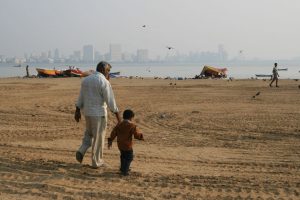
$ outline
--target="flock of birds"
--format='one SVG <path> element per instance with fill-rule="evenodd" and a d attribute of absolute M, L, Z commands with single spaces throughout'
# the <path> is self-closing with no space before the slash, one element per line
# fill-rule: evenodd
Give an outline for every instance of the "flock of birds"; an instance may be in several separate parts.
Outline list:
<path fill-rule="evenodd" d="M 175 49 L 175 48 L 171 46 L 167 46 L 165 47 L 169 50 Z M 148 27 L 146 25 L 142 25 L 143 29 L 144 28 Z"/>
<path fill-rule="evenodd" d="M 171 50 L 175 49 L 175 48 L 171 46 L 167 46 L 165 47 L 169 50 Z M 149 68 L 146 69 L 147 72 L 151 72 L 151 69 Z M 142 25 L 142 28 L 146 28 L 147 26 L 146 25 Z M 176 84 L 175 83 L 175 85 L 176 85 Z"/>

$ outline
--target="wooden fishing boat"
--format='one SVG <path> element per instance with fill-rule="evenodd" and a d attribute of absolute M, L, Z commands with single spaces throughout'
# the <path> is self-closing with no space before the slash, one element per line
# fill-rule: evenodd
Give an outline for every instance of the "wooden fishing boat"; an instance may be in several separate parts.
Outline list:
<path fill-rule="evenodd" d="M 96 72 L 93 70 L 89 70 L 87 71 L 82 72 L 82 73 L 81 77 L 85 77 L 90 75 Z M 120 76 L 120 72 L 113 72 L 109 73 L 109 74 L 111 78 L 115 78 Z"/>
<path fill-rule="evenodd" d="M 37 72 L 38 72 L 38 76 L 45 77 L 54 77 L 58 74 L 56 74 L 56 70 L 52 69 L 48 69 L 36 68 Z"/>
<path fill-rule="evenodd" d="M 120 77 L 120 72 L 112 72 L 108 75 L 110 75 L 110 78 L 115 78 Z"/>
<path fill-rule="evenodd" d="M 266 74 L 255 74 L 256 77 L 261 77 L 265 78 L 268 77 L 272 77 L 272 75 Z"/>
<path fill-rule="evenodd" d="M 81 76 L 82 77 L 86 77 L 96 72 L 93 70 L 87 70 L 89 71 L 84 71 Z"/>
<path fill-rule="evenodd" d="M 78 68 L 77 68 L 74 66 L 69 66 L 69 69 L 64 70 L 63 72 L 65 76 L 72 77 L 81 77 L 83 73 L 83 71 L 82 71 Z"/>
<path fill-rule="evenodd" d="M 72 77 L 81 77 L 83 73 L 79 68 L 75 68 L 77 69 L 70 69 L 64 70 L 64 74 L 67 76 Z"/>
<path fill-rule="evenodd" d="M 56 76 L 59 77 L 65 77 L 64 70 L 55 70 Z"/>
<path fill-rule="evenodd" d="M 279 68 L 278 71 L 288 71 L 288 68 Z"/>
<path fill-rule="evenodd" d="M 111 71 L 110 76 L 116 76 L 120 75 L 121 72 L 112 72 Z"/>

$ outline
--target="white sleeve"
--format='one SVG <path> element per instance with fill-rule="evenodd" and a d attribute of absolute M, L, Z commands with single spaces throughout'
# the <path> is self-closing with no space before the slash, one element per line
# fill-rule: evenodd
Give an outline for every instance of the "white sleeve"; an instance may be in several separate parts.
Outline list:
<path fill-rule="evenodd" d="M 119 112 L 119 110 L 116 104 L 115 97 L 114 99 L 114 94 L 110 83 L 107 81 L 105 81 L 104 86 L 102 89 L 102 93 L 104 98 L 104 100 L 108 106 L 111 111 L 111 112 L 115 113 Z"/>
<path fill-rule="evenodd" d="M 83 109 L 83 94 L 82 87 L 81 87 L 79 96 L 77 100 L 76 106 L 81 109 L 82 107 Z"/>

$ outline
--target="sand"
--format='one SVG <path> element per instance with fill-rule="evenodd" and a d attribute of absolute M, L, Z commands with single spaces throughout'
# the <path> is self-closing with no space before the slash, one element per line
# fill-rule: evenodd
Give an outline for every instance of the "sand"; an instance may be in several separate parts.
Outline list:
<path fill-rule="evenodd" d="M 105 168 L 91 169 L 90 150 L 85 157 L 82 165 L 76 162 L 74 154 L 81 142 L 85 122 L 76 123 L 73 118 L 74 108 L 82 78 L 45 78 L 41 79 L 1 78 L 0 85 L 0 199 L 163 199 L 300 199 L 300 95 L 299 82 L 292 80 L 279 80 L 280 88 L 268 88 L 268 81 L 258 80 L 188 80 L 176 81 L 156 79 L 112 79 L 112 84 L 118 105 L 121 110 L 132 108 L 136 114 L 136 122 L 144 134 L 146 141 L 135 141 L 134 146 L 135 155 L 130 176 L 122 177 L 118 174 L 119 164 L 119 153 L 115 141 L 111 150 L 105 149 L 105 160 L 109 166 Z M 107 136 L 116 122 L 110 113 Z M 252 98 L 259 90 L 261 95 Z"/>

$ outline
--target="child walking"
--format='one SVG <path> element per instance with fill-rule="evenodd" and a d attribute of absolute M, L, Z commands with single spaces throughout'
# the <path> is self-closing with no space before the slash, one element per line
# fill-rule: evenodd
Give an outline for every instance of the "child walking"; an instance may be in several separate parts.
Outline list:
<path fill-rule="evenodd" d="M 108 148 L 111 149 L 113 140 L 117 137 L 118 149 L 119 147 L 120 153 L 120 160 L 121 164 L 120 169 L 122 175 L 127 176 L 129 171 L 130 165 L 133 159 L 133 147 L 132 137 L 133 135 L 135 139 L 144 140 L 143 135 L 143 134 L 138 131 L 137 127 L 132 121 L 134 118 L 134 113 L 133 111 L 128 109 L 123 112 L 123 121 L 116 126 L 111 133 L 110 137 L 108 139 Z"/>

